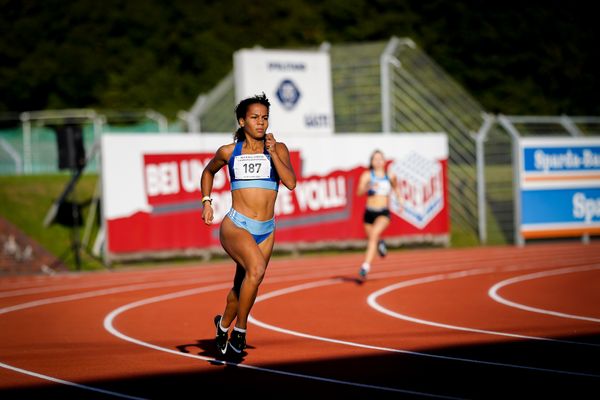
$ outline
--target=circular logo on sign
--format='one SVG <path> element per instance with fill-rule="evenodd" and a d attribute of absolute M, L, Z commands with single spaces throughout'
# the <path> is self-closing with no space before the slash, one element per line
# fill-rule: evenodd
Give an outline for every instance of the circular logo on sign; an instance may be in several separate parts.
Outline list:
<path fill-rule="evenodd" d="M 280 84 L 278 88 L 276 93 L 277 97 L 285 109 L 290 110 L 294 108 L 300 98 L 301 94 L 295 84 L 289 79 L 284 79 Z"/>

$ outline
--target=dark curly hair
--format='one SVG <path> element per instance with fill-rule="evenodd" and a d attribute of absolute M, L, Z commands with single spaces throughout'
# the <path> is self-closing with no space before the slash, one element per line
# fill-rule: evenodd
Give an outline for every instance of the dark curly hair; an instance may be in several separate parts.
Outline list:
<path fill-rule="evenodd" d="M 252 97 L 242 100 L 235 108 L 236 121 L 239 123 L 239 119 L 245 118 L 249 106 L 256 103 L 261 104 L 267 107 L 267 111 L 269 111 L 270 103 L 264 92 L 260 95 L 256 95 Z M 239 127 L 234 134 L 234 141 L 241 141 L 245 140 L 245 136 L 243 128 Z"/>

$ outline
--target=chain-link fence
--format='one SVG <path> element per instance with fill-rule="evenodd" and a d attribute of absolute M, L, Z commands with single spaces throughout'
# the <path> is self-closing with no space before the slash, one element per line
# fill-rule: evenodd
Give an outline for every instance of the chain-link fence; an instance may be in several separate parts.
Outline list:
<path fill-rule="evenodd" d="M 411 40 L 393 37 L 388 41 L 355 44 L 323 45 L 320 50 L 330 52 L 336 133 L 446 132 L 449 144 L 449 163 L 448 174 L 451 227 L 455 244 L 496 243 L 512 243 L 514 239 L 514 220 L 512 154 L 512 140 L 506 130 L 507 124 L 499 125 L 494 117 L 485 114 L 482 107 Z M 56 136 L 49 126 L 52 121 L 41 114 L 23 113 L 13 125 L 9 124 L 10 116 L 2 116 L 0 130 L 0 174 L 57 172 L 57 153 Z M 236 126 L 234 115 L 235 100 L 233 72 L 229 72 L 211 92 L 201 95 L 190 110 L 179 114 L 188 131 L 234 133 Z M 600 118 L 582 117 L 513 117 L 504 117 L 521 136 L 540 135 L 597 135 L 600 131 Z M 126 117 L 106 114 L 89 117 L 84 126 L 84 138 L 86 150 L 103 131 L 154 132 L 166 131 L 166 120 L 157 113 L 147 111 Z M 94 171 L 96 167 L 93 163 L 89 170 Z M 481 159 L 477 157 L 477 145 Z M 60 115 L 64 120 L 70 116 Z"/>
<path fill-rule="evenodd" d="M 600 135 L 600 117 L 540 116 L 500 116 L 485 115 L 484 123 L 478 133 L 476 139 L 478 146 L 478 187 L 479 231 L 481 243 L 494 244 L 510 244 L 518 242 L 515 232 L 515 190 L 514 151 L 515 142 L 518 138 L 542 136 L 565 137 L 596 136 Z"/>
<path fill-rule="evenodd" d="M 477 243 L 477 207 L 475 157 L 475 146 L 471 133 L 480 127 L 483 109 L 470 95 L 409 39 L 393 38 L 389 41 L 354 44 L 331 45 L 328 49 L 330 56 L 336 133 L 429 132 L 446 132 L 449 139 L 449 186 L 451 213 L 451 226 L 455 236 L 472 244 Z M 190 111 L 179 116 L 186 121 L 190 131 L 205 132 L 232 132 L 236 129 L 233 117 L 234 97 L 234 82 L 231 72 L 210 93 L 200 96 Z"/>
<path fill-rule="evenodd" d="M 99 139 L 102 132 L 143 132 L 147 133 L 168 131 L 167 119 L 162 115 L 152 110 L 124 112 L 116 111 L 105 111 L 101 113 L 94 110 L 84 109 L 74 110 L 50 110 L 0 116 L 0 174 L 25 174 L 55 173 L 59 171 L 59 152 L 56 128 L 68 124 L 74 124 L 80 126 L 84 150 L 89 154 L 95 141 Z M 85 170 L 89 172 L 97 172 L 97 166 L 96 158 L 91 158 Z"/>

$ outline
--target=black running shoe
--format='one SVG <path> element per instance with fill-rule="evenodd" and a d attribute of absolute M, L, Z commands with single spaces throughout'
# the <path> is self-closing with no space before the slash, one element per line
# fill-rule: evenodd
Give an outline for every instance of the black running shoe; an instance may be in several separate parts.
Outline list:
<path fill-rule="evenodd" d="M 365 281 L 367 278 L 368 270 L 362 266 L 361 266 L 359 270 L 359 278 L 361 281 Z"/>
<path fill-rule="evenodd" d="M 227 342 L 228 340 L 227 335 L 227 331 L 223 332 L 219 326 L 220 324 L 221 319 L 221 315 L 217 315 L 216 317 L 215 315 L 214 321 L 216 329 L 216 338 L 215 336 L 216 345 L 219 351 L 223 354 L 225 354 L 227 349 Z"/>
<path fill-rule="evenodd" d="M 231 348 L 235 353 L 240 354 L 246 347 L 246 333 L 241 332 L 237 331 L 234 329 L 231 333 L 229 340 L 229 348 Z"/>
<path fill-rule="evenodd" d="M 377 248 L 378 252 L 381 257 L 385 257 L 387 253 L 387 249 L 384 241 L 383 240 L 379 240 Z"/>

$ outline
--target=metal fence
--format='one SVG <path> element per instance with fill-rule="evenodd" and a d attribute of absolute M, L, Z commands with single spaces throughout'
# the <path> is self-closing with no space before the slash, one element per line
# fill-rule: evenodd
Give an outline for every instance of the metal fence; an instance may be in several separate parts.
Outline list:
<path fill-rule="evenodd" d="M 478 242 L 496 244 L 514 242 L 514 217 L 512 157 L 513 140 L 514 136 L 543 135 L 596 135 L 600 133 L 600 117 L 541 117 L 493 116 L 485 113 L 483 107 L 410 39 L 392 37 L 389 41 L 335 45 L 323 44 L 319 50 L 330 52 L 336 133 L 353 133 L 446 132 L 449 143 L 449 164 L 448 175 L 452 237 L 470 245 Z M 42 113 L 22 113 L 19 124 L 7 129 L 1 117 L 4 128 L 0 128 L 0 173 L 56 172 L 56 141 L 52 131 L 46 126 L 50 116 Z M 200 96 L 190 110 L 179 112 L 179 118 L 187 127 L 187 131 L 233 133 L 236 127 L 234 115 L 235 97 L 233 72 L 229 72 L 213 90 Z M 136 116 L 146 118 L 136 126 L 120 126 L 116 115 L 101 115 L 91 110 L 70 110 L 91 113 L 85 115 L 89 122 L 83 130 L 87 149 L 101 132 L 120 130 L 147 132 L 163 132 L 168 130 L 165 118 L 151 110 Z M 61 118 L 69 117 L 62 112 Z"/>
<path fill-rule="evenodd" d="M 476 168 L 475 145 L 471 133 L 480 127 L 482 120 L 483 108 L 411 40 L 393 37 L 388 41 L 355 44 L 323 45 L 320 50 L 330 52 L 336 133 L 446 132 L 449 139 L 449 184 L 452 230 L 472 243 L 477 242 L 477 221 Z M 179 114 L 180 118 L 186 121 L 190 131 L 203 132 L 232 132 L 236 129 L 233 117 L 234 97 L 234 84 L 231 72 L 210 92 L 200 96 L 190 111 Z"/>
<path fill-rule="evenodd" d="M 384 132 L 400 132 L 404 131 L 419 132 L 444 132 L 448 135 L 449 147 L 449 172 L 448 176 L 452 232 L 468 242 L 476 242 L 477 228 L 476 153 L 472 133 L 478 129 L 482 123 L 483 108 L 455 81 L 409 39 L 392 38 L 381 56 L 382 128 Z"/>
<path fill-rule="evenodd" d="M 476 135 L 478 167 L 477 171 L 479 223 L 479 234 L 480 242 L 484 244 L 523 243 L 515 232 L 517 207 L 515 201 L 515 178 L 514 161 L 516 140 L 521 137 L 544 136 L 571 137 L 600 135 L 600 117 L 541 116 L 508 116 L 502 115 L 494 116 L 489 114 L 484 116 L 484 122 Z"/>
<path fill-rule="evenodd" d="M 449 139 L 449 186 L 452 230 L 456 237 L 469 237 L 471 243 L 477 242 L 477 207 L 475 168 L 475 145 L 469 133 L 476 130 L 481 123 L 482 109 L 476 101 L 409 39 L 393 38 L 388 41 L 337 45 L 322 44 L 320 51 L 330 52 L 336 133 L 446 132 Z M 20 114 L 21 125 L 11 130 L 0 130 L 0 173 L 36 173 L 57 171 L 57 152 L 55 136 L 47 126 L 49 119 L 78 117 L 88 121 L 83 131 L 87 150 L 101 133 L 112 128 L 111 122 L 106 115 L 101 115 L 93 110 L 66 110 L 58 115 L 50 115 L 46 112 Z M 236 124 L 233 114 L 235 103 L 233 72 L 229 72 L 211 92 L 199 96 L 192 108 L 187 112 L 180 112 L 179 117 L 187 126 L 187 131 L 204 132 L 234 132 Z M 144 115 L 156 123 L 154 131 L 165 131 L 166 122 L 152 112 Z M 128 126 L 127 131 L 140 131 L 137 127 Z M 91 163 L 89 171 L 95 171 L 95 164 Z"/>
<path fill-rule="evenodd" d="M 54 173 L 59 171 L 58 162 L 59 155 L 56 134 L 52 126 L 63 124 L 67 122 L 81 124 L 84 148 L 89 153 L 95 143 L 103 132 L 168 132 L 168 123 L 166 118 L 161 114 L 153 110 L 122 112 L 124 111 L 106 111 L 100 112 L 90 109 L 72 109 L 70 110 L 53 110 L 26 112 L 2 116 L 0 130 L 0 174 L 27 174 Z M 94 157 L 86 168 L 87 171 L 96 172 L 98 166 Z"/>

